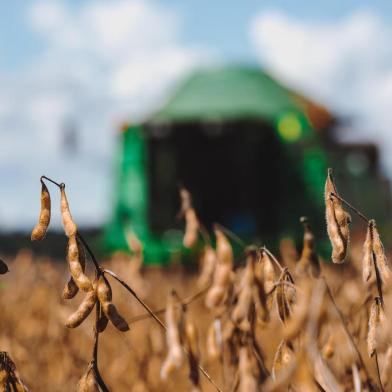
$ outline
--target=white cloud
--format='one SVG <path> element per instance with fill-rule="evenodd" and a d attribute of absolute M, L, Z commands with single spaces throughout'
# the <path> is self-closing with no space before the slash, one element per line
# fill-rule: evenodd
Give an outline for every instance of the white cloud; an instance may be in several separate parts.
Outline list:
<path fill-rule="evenodd" d="M 374 141 L 380 144 L 383 153 L 383 162 L 390 175 L 392 174 L 392 140 L 389 135 L 392 121 L 392 112 L 390 108 L 392 100 L 392 48 L 390 44 L 392 37 L 392 29 L 379 17 L 368 11 L 357 12 L 339 21 L 318 23 L 300 21 L 275 10 L 258 14 L 251 24 L 250 35 L 260 61 L 276 75 L 290 85 L 301 90 L 324 103 L 340 115 L 353 117 L 352 130 L 342 137 L 358 140 Z"/>
<path fill-rule="evenodd" d="M 76 9 L 66 8 L 61 2 L 43 1 L 33 7 L 29 15 L 33 28 L 54 45 L 60 45 L 61 51 L 68 49 L 73 50 L 80 50 L 84 56 L 88 54 L 97 56 L 107 62 L 118 62 L 118 57 L 122 58 L 133 53 L 148 52 L 163 45 L 178 43 L 178 35 L 179 19 L 176 14 L 156 5 L 148 0 L 118 0 L 109 2 L 105 1 L 90 1 L 80 6 Z"/>
<path fill-rule="evenodd" d="M 15 228 L 32 226 L 38 212 L 39 175 L 46 174 L 68 183 L 73 212 L 78 222 L 84 224 L 101 223 L 109 212 L 112 185 L 115 181 L 111 172 L 116 130 L 127 119 L 138 120 L 158 105 L 174 82 L 198 63 L 203 62 L 210 56 L 204 49 L 186 47 L 181 41 L 180 18 L 175 12 L 161 7 L 149 0 L 121 0 L 103 1 L 91 0 L 73 4 L 58 0 L 34 2 L 25 17 L 32 33 L 39 37 L 43 48 L 41 54 L 23 70 L 0 74 L 2 88 L 0 92 L 0 123 L 2 154 L 0 158 L 0 175 L 2 179 L 2 194 L 0 200 L 0 227 Z M 64 124 L 70 119 L 76 124 L 81 149 L 76 157 L 69 157 L 60 150 Z M 55 215 L 54 223 L 60 220 Z"/>

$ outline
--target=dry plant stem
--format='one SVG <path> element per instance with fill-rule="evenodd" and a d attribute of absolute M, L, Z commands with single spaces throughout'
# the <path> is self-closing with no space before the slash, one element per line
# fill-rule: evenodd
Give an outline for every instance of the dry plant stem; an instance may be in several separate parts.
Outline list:
<path fill-rule="evenodd" d="M 301 289 L 296 286 L 296 285 L 292 283 L 287 281 L 282 280 L 280 281 L 275 282 L 273 287 L 270 291 L 266 293 L 267 296 L 272 294 L 276 289 L 279 286 L 287 286 L 293 288 L 293 289 L 301 291 Z"/>
<path fill-rule="evenodd" d="M 283 272 L 285 270 L 273 254 L 269 251 L 267 247 L 264 246 L 260 249 L 263 251 L 267 253 L 278 267 L 281 272 Z M 288 270 L 287 271 L 288 273 Z"/>
<path fill-rule="evenodd" d="M 78 231 L 76 235 L 76 236 L 82 243 L 86 249 L 89 254 L 94 265 L 96 270 L 97 275 L 98 279 L 99 277 L 102 273 L 102 269 L 99 264 L 94 254 L 86 241 L 83 237 Z"/>
<path fill-rule="evenodd" d="M 222 224 L 215 223 L 214 226 L 216 227 L 233 240 L 244 249 L 247 247 L 246 243 L 237 235 L 227 228 L 221 225 Z"/>
<path fill-rule="evenodd" d="M 363 220 L 367 223 L 369 223 L 369 219 L 362 213 L 348 202 L 346 200 L 339 196 L 334 193 L 331 193 L 331 196 L 334 197 L 339 200 L 349 208 Z"/>
<path fill-rule="evenodd" d="M 207 230 L 204 225 L 200 222 L 199 223 L 199 231 L 203 239 L 207 244 L 211 245 L 211 238 Z"/>
<path fill-rule="evenodd" d="M 211 285 L 210 283 L 210 285 L 190 296 L 181 301 L 181 303 L 185 306 L 187 306 L 200 298 L 205 295 L 208 290 L 210 289 Z M 129 319 L 129 323 L 131 324 L 135 322 L 147 319 L 151 317 L 152 317 L 150 313 L 145 313 L 147 314 L 142 314 Z M 163 314 L 166 310 L 166 308 L 159 308 L 161 309 L 151 311 L 156 315 Z"/>
<path fill-rule="evenodd" d="M 153 319 L 166 331 L 167 329 L 166 325 L 158 318 L 150 308 L 137 294 L 133 289 L 113 272 L 103 268 L 102 272 L 107 274 L 114 278 L 118 282 L 128 291 L 132 294 L 132 295 L 146 310 Z M 216 384 L 211 377 L 203 367 L 198 363 L 198 367 L 201 372 L 211 384 L 219 392 L 223 392 Z M 188 351 L 183 347 L 184 352 L 189 355 Z"/>
<path fill-rule="evenodd" d="M 43 179 L 44 179 L 54 184 L 60 188 L 61 188 L 61 184 L 60 184 L 48 177 L 44 175 L 42 175 L 40 179 L 42 183 Z"/>
<path fill-rule="evenodd" d="M 96 306 L 96 315 L 94 329 L 94 340 L 93 353 L 92 358 L 93 356 L 92 363 L 93 368 L 99 387 L 101 388 L 102 392 L 109 392 L 109 390 L 105 384 L 100 374 L 98 367 L 98 352 L 99 334 L 98 327 L 97 325 L 99 321 L 100 311 L 100 305 L 99 301 L 97 301 Z"/>
<path fill-rule="evenodd" d="M 384 392 L 384 390 L 381 379 L 380 370 L 379 366 L 377 350 L 375 350 L 374 357 L 376 369 L 377 375 L 379 386 L 381 392 Z"/>
<path fill-rule="evenodd" d="M 203 289 L 188 297 L 183 300 L 182 302 L 184 305 L 188 305 L 196 300 L 200 298 L 210 289 L 211 285 L 212 284 L 209 284 Z"/>
<path fill-rule="evenodd" d="M 370 380 L 370 376 L 362 356 L 353 338 L 353 337 L 347 327 L 346 321 L 344 316 L 338 307 L 335 301 L 326 279 L 323 277 L 322 279 L 324 280 L 326 287 L 326 291 L 337 314 L 341 322 L 343 328 L 349 340 L 357 355 L 361 365 L 365 373 L 367 378 L 366 382 L 369 388 L 369 390 L 374 391 L 373 385 L 371 384 Z"/>

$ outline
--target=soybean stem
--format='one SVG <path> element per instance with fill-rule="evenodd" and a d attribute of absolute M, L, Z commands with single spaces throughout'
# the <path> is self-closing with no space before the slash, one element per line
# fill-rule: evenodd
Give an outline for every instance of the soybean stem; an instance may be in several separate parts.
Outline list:
<path fill-rule="evenodd" d="M 215 227 L 223 232 L 233 240 L 239 245 L 243 248 L 246 248 L 246 243 L 237 235 L 229 229 L 218 223 L 215 223 L 214 225 Z"/>
<path fill-rule="evenodd" d="M 283 280 L 279 280 L 273 284 L 273 288 L 267 293 L 266 294 L 267 296 L 272 294 L 276 289 L 279 286 L 287 286 L 292 288 L 296 290 L 297 292 L 298 288 L 295 284 L 294 284 L 291 282 Z M 301 290 L 302 289 L 298 290 L 301 291 Z"/>
<path fill-rule="evenodd" d="M 100 374 L 98 367 L 98 348 L 99 336 L 98 325 L 100 314 L 100 305 L 99 301 L 97 301 L 96 306 L 96 312 L 94 328 L 94 338 L 93 355 L 92 364 L 95 375 L 98 383 L 102 391 L 103 392 L 110 392 L 109 390 L 105 384 Z"/>
<path fill-rule="evenodd" d="M 362 219 L 367 223 L 369 223 L 369 219 L 361 212 L 356 208 L 344 199 L 336 194 L 336 193 L 331 192 L 330 194 L 333 198 L 334 197 L 343 203 L 355 213 Z"/>
<path fill-rule="evenodd" d="M 277 259 L 276 258 L 272 253 L 273 252 L 270 252 L 266 246 L 264 246 L 260 249 L 269 255 L 276 265 L 277 265 L 281 272 L 285 271 L 284 270 L 284 269 Z"/>
<path fill-rule="evenodd" d="M 200 222 L 199 223 L 199 231 L 202 237 L 205 242 L 206 243 L 211 246 L 211 238 L 205 226 Z"/>
<path fill-rule="evenodd" d="M 195 301 L 201 297 L 208 291 L 211 286 L 212 285 L 208 285 L 208 286 L 192 295 L 188 297 L 181 301 L 183 305 L 187 306 Z M 135 316 L 128 321 L 132 323 L 150 318 L 151 316 L 148 312 L 147 314 L 143 314 Z M 153 311 L 154 314 L 156 315 L 164 313 L 166 310 L 166 308 L 161 308 Z"/>
<path fill-rule="evenodd" d="M 119 282 L 125 289 L 131 293 L 134 297 L 147 311 L 154 320 L 167 332 L 167 327 L 154 313 L 150 308 L 137 294 L 129 285 L 120 278 L 113 272 L 107 269 L 103 269 L 103 273 L 105 273 L 109 275 Z M 198 367 L 201 372 L 211 384 L 218 392 L 223 392 L 215 383 L 211 377 L 205 369 L 198 363 Z M 183 347 L 184 352 L 189 356 L 189 352 Z"/>
<path fill-rule="evenodd" d="M 86 249 L 90 256 L 92 261 L 93 261 L 98 277 L 102 274 L 102 269 L 99 264 L 99 263 L 94 254 L 89 246 L 87 242 L 82 235 L 78 232 L 77 233 L 77 238 L 81 241 L 83 245 Z"/>
<path fill-rule="evenodd" d="M 57 183 L 57 182 L 50 178 L 44 175 L 42 175 L 40 179 L 42 183 L 43 179 L 44 179 L 54 184 L 60 188 L 61 188 L 61 186 L 62 184 Z"/>

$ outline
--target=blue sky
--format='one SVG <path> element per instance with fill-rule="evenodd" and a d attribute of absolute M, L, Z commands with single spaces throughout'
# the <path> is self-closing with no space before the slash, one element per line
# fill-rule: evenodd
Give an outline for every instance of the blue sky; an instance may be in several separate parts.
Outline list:
<path fill-rule="evenodd" d="M 185 43 L 214 47 L 223 57 L 236 60 L 255 61 L 253 49 L 249 41 L 247 28 L 254 15 L 265 10 L 279 10 L 300 20 L 321 22 L 338 20 L 351 14 L 356 10 L 369 9 L 381 17 L 385 18 L 386 23 L 392 20 L 392 2 L 388 1 L 334 0 L 321 2 L 285 0 L 246 0 L 242 1 L 206 0 L 161 0 L 154 3 L 160 6 L 170 8 L 182 16 L 182 37 Z M 1 68 L 21 67 L 39 55 L 44 45 L 41 39 L 32 33 L 26 22 L 26 14 L 29 8 L 38 2 L 35 0 L 0 1 L 0 13 L 2 17 L 0 27 L 0 51 L 3 55 L 0 59 Z M 78 7 L 84 1 L 76 0 L 63 1 L 73 7 Z"/>
<path fill-rule="evenodd" d="M 79 222 L 96 224 L 104 221 L 110 212 L 108 208 L 111 193 L 113 161 L 116 149 L 116 132 L 122 121 L 138 121 L 157 108 L 180 79 L 199 66 L 228 62 L 252 63 L 264 67 L 278 79 L 324 104 L 339 116 L 353 118 L 352 124 L 339 132 L 344 139 L 376 142 L 381 146 L 383 168 L 392 176 L 392 140 L 390 136 L 392 89 L 392 28 L 392 2 L 331 0 L 327 2 L 283 0 L 244 1 L 202 0 L 21 0 L 0 2 L 0 142 L 2 149 L 0 156 L 0 177 L 2 181 L 2 195 L 0 199 L 0 228 L 30 227 L 36 219 L 38 199 L 30 196 L 39 193 L 39 176 L 45 173 L 69 184 L 69 192 Z M 77 156 L 69 157 L 61 151 L 64 127 L 70 120 L 77 129 L 79 148 Z"/>
<path fill-rule="evenodd" d="M 371 9 L 380 15 L 389 15 L 392 19 L 392 3 L 388 1 L 379 2 L 350 0 L 346 1 L 336 0 L 327 1 L 263 0 L 226 1 L 222 0 L 213 1 L 201 0 L 180 1 L 176 0 L 165 0 L 161 2 L 180 10 L 184 17 L 184 37 L 187 41 L 215 47 L 225 56 L 236 59 L 254 60 L 254 52 L 248 36 L 248 26 L 255 14 L 272 9 L 279 10 L 300 20 L 321 22 L 337 20 L 351 14 L 354 10 L 363 9 Z"/>

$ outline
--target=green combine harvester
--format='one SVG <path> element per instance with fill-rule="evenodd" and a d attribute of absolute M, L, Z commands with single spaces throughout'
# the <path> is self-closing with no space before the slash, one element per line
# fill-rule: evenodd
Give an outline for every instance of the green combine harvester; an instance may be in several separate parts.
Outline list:
<path fill-rule="evenodd" d="M 285 87 L 257 67 L 226 66 L 196 71 L 180 85 L 162 108 L 143 123 L 127 125 L 120 135 L 113 214 L 105 229 L 104 244 L 106 252 L 129 251 L 125 234 L 131 230 L 144 242 L 144 256 L 146 263 L 164 264 L 193 254 L 182 246 L 183 223 L 175 220 L 180 204 L 178 192 L 180 186 L 184 186 L 192 193 L 196 212 L 209 231 L 214 222 L 218 222 L 248 241 L 276 244 L 277 239 L 287 236 L 297 239 L 300 234 L 299 217 L 307 214 L 315 229 L 324 230 L 323 189 L 328 162 L 335 162 L 351 153 L 368 157 L 370 151 L 355 146 L 344 148 L 335 141 L 333 131 L 336 120 L 326 109 Z M 368 178 L 373 166 L 370 165 L 359 173 L 359 178 Z"/>

